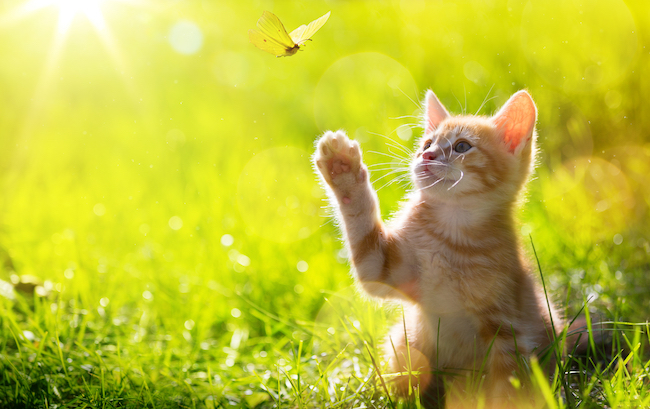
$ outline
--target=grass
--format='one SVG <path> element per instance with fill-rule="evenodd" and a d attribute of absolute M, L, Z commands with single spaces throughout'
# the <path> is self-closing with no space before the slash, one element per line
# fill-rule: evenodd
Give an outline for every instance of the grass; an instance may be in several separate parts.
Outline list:
<path fill-rule="evenodd" d="M 392 179 L 393 157 L 419 137 L 418 101 L 430 86 L 452 112 L 492 113 L 516 90 L 527 87 L 539 107 L 540 162 L 520 213 L 522 242 L 534 261 L 527 237 L 532 236 L 551 300 L 573 316 L 582 311 L 614 323 L 611 351 L 586 361 L 565 357 L 557 377 L 547 380 L 531 363 L 533 382 L 549 407 L 586 408 L 650 406 L 648 336 L 650 226 L 648 220 L 650 157 L 646 103 L 650 98 L 650 23 L 647 2 L 607 0 L 583 6 L 573 2 L 462 1 L 429 3 L 415 1 L 355 2 L 263 2 L 161 1 L 154 4 L 105 1 L 100 5 L 108 31 L 97 30 L 85 16 L 77 15 L 63 36 L 57 37 L 58 11 L 55 5 L 22 14 L 14 12 L 25 0 L 0 3 L 0 273 L 0 407 L 208 407 L 418 407 L 419 403 L 398 400 L 376 374 L 386 371 L 380 347 L 388 326 L 400 319 L 400 309 L 362 299 L 355 292 L 338 230 L 327 216 L 323 193 L 309 164 L 315 138 L 326 129 L 344 129 L 362 144 L 366 162 L 380 169 L 372 173 L 378 188 Z M 279 60 L 249 45 L 246 33 L 265 9 L 272 9 L 290 30 L 331 10 L 332 17 L 301 53 Z M 180 19 L 194 23 L 203 37 L 199 51 L 185 55 L 173 48 L 171 29 Z M 406 187 L 395 182 L 379 190 L 383 215 L 395 212 Z"/>

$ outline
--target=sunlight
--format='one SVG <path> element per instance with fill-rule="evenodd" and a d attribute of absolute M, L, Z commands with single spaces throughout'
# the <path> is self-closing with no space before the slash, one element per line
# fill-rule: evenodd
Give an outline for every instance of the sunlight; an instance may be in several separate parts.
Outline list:
<path fill-rule="evenodd" d="M 105 25 L 100 6 L 103 0 L 52 0 L 52 4 L 56 5 L 59 9 L 59 18 L 58 29 L 64 31 L 68 29 L 75 16 L 80 14 L 85 16 L 97 29 L 104 29 Z"/>
<path fill-rule="evenodd" d="M 19 19 L 41 9 L 53 6 L 57 7 L 59 11 L 58 16 L 57 31 L 61 33 L 66 32 L 77 15 L 82 15 L 87 18 L 96 29 L 100 30 L 104 30 L 106 26 L 101 10 L 100 5 L 106 0 L 30 0 L 8 15 L 3 20 Z"/>
<path fill-rule="evenodd" d="M 44 62 L 42 73 L 36 87 L 31 106 L 27 113 L 24 127 L 21 133 L 23 139 L 27 140 L 32 131 L 32 124 L 37 121 L 33 120 L 40 114 L 48 99 L 54 82 L 53 78 L 61 61 L 66 40 L 70 34 L 72 23 L 79 16 L 88 20 L 91 24 L 108 53 L 117 71 L 121 73 L 129 92 L 135 100 L 135 87 L 130 76 L 126 74 L 129 70 L 124 60 L 105 20 L 102 11 L 102 6 L 107 5 L 108 0 L 28 0 L 20 6 L 0 17 L 0 26 L 11 24 L 33 15 L 39 11 L 48 8 L 57 8 L 56 28 L 52 37 L 52 42 Z M 135 3 L 130 0 L 112 0 L 116 2 Z"/>

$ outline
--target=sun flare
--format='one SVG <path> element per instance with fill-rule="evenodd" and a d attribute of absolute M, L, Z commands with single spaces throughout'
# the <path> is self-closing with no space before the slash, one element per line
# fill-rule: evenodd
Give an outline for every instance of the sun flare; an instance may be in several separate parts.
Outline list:
<path fill-rule="evenodd" d="M 73 20 L 78 15 L 83 15 L 98 29 L 104 29 L 105 25 L 100 5 L 104 0 L 54 0 L 53 2 L 59 9 L 59 29 L 63 28 L 67 29 Z"/>
<path fill-rule="evenodd" d="M 79 15 L 88 19 L 97 30 L 102 30 L 106 27 L 100 6 L 104 0 L 50 0 L 43 6 L 51 5 L 56 6 L 59 10 L 58 25 L 58 31 L 67 31 L 75 17 Z"/>
<path fill-rule="evenodd" d="M 75 18 L 81 16 L 87 18 L 96 29 L 101 30 L 105 29 L 105 23 L 101 9 L 101 4 L 107 0 L 30 0 L 14 12 L 14 17 L 22 17 L 44 8 L 54 7 L 58 8 L 58 15 L 57 32 L 62 33 L 67 31 Z"/>
<path fill-rule="evenodd" d="M 48 9 L 56 13 L 56 25 L 51 37 L 51 44 L 43 61 L 42 72 L 35 91 L 31 106 L 26 116 L 25 126 L 21 133 L 26 139 L 31 132 L 34 121 L 45 105 L 51 90 L 55 83 L 54 78 L 62 59 L 67 41 L 72 32 L 71 28 L 75 20 L 85 20 L 89 22 L 106 50 L 117 72 L 121 73 L 129 92 L 134 93 L 135 86 L 126 73 L 130 71 L 120 52 L 119 48 L 104 17 L 102 9 L 112 5 L 108 3 L 134 3 L 134 0 L 27 0 L 19 6 L 0 17 L 0 26 L 11 24 L 37 15 L 42 9 Z"/>

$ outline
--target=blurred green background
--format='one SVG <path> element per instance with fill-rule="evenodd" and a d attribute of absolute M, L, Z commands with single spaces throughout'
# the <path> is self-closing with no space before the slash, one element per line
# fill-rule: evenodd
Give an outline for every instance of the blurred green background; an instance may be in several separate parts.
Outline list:
<path fill-rule="evenodd" d="M 5 0 L 0 5 L 0 246 L 3 259 L 3 326 L 40 348 L 57 333 L 66 355 L 81 347 L 102 352 L 108 371 L 130 371 L 154 384 L 183 384 L 203 402 L 199 384 L 221 383 L 221 394 L 236 396 L 245 389 L 264 402 L 253 373 L 267 371 L 292 342 L 306 340 L 328 293 L 346 292 L 352 283 L 343 248 L 310 162 L 314 140 L 326 129 L 344 129 L 362 144 L 366 162 L 386 169 L 372 174 L 378 188 L 393 179 L 385 175 L 396 161 L 379 153 L 405 157 L 396 144 L 410 149 L 421 133 L 419 101 L 431 87 L 451 112 L 491 114 L 515 91 L 526 87 L 538 105 L 539 165 L 521 212 L 522 241 L 528 249 L 531 234 L 554 297 L 576 312 L 586 298 L 599 310 L 637 321 L 647 319 L 650 180 L 650 114 L 650 5 L 646 0 L 552 1 L 281 1 Z M 330 11 L 330 20 L 296 56 L 279 59 L 252 46 L 247 36 L 265 9 L 277 14 L 289 31 Z M 378 191 L 384 216 L 396 210 L 408 185 L 394 182 Z M 25 300 L 15 285 L 27 274 L 38 278 L 41 297 Z M 70 368 L 83 374 L 84 358 L 80 351 Z M 7 341 L 5 353 L 13 357 L 16 346 Z"/>

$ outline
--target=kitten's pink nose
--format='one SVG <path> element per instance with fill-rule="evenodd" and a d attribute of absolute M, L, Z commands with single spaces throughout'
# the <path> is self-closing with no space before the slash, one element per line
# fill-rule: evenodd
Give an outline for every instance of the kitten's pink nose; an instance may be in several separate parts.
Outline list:
<path fill-rule="evenodd" d="M 426 160 L 432 161 L 436 159 L 438 156 L 438 150 L 426 150 L 422 155 L 423 159 Z"/>

